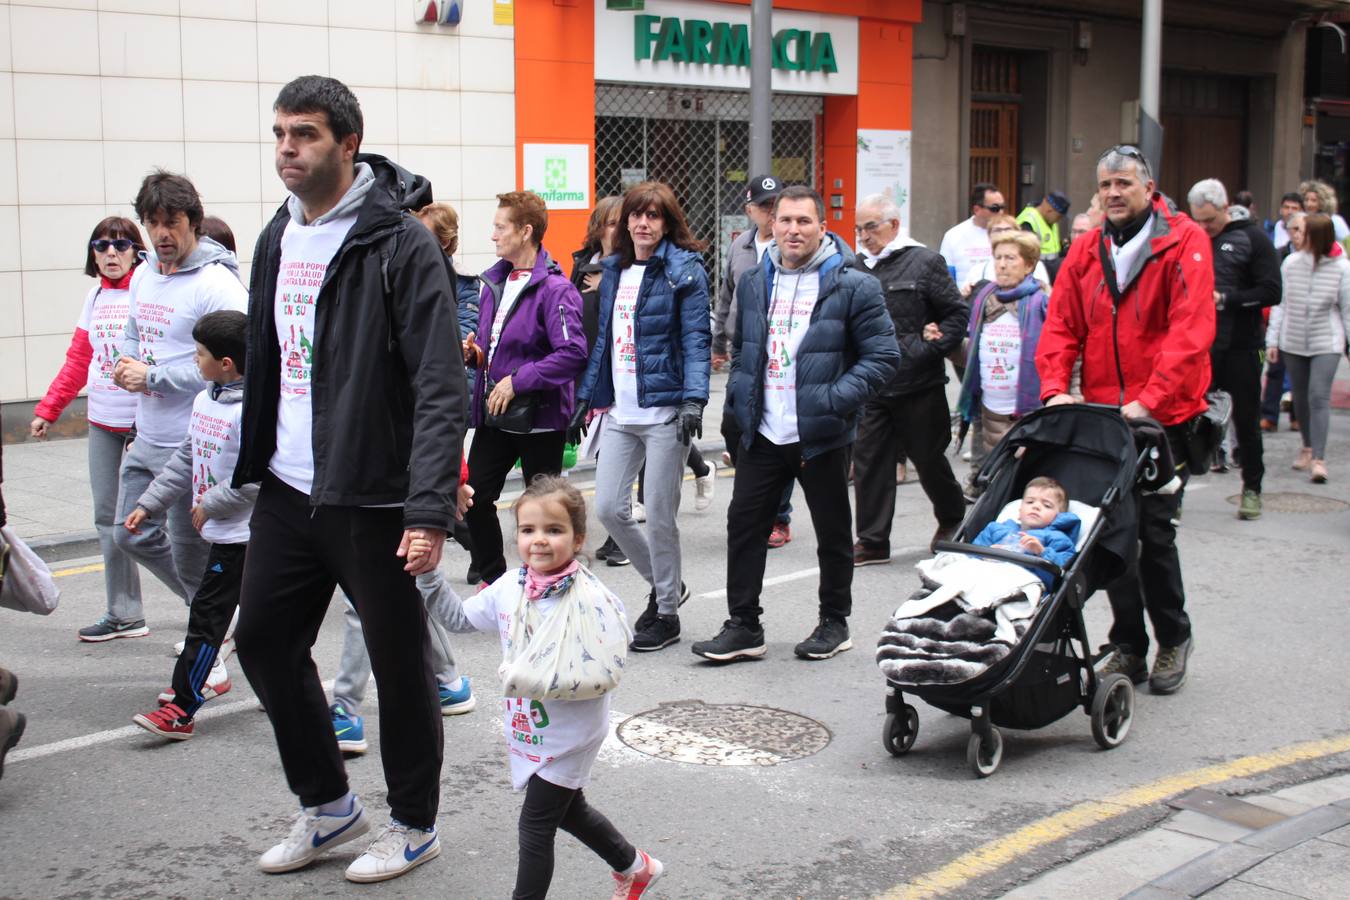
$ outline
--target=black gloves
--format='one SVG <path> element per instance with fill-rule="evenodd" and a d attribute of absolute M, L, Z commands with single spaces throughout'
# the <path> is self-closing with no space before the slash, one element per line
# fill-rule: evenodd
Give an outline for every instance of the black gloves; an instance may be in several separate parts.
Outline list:
<path fill-rule="evenodd" d="M 566 444 L 579 445 L 583 437 L 587 432 L 587 418 L 588 408 L 583 404 L 579 402 L 567 427 L 565 438 Z"/>
<path fill-rule="evenodd" d="M 704 403 L 693 400 L 687 400 L 680 403 L 677 419 L 681 442 L 688 445 L 695 437 L 701 437 L 702 431 L 702 418 Z"/>

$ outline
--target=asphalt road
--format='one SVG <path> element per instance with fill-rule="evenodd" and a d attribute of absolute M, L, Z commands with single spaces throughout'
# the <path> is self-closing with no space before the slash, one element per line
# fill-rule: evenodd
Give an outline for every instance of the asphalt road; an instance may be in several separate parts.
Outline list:
<path fill-rule="evenodd" d="M 1249 524 L 1234 518 L 1238 478 L 1233 474 L 1197 479 L 1187 494 L 1181 544 L 1197 646 L 1190 683 L 1175 697 L 1140 695 L 1135 726 L 1124 746 L 1108 753 L 1096 749 L 1085 716 L 1076 714 L 1038 732 L 1006 734 L 1004 765 L 992 778 L 976 781 L 964 762 L 969 723 L 920 704 L 921 734 L 909 757 L 893 759 L 882 749 L 883 681 L 872 659 L 875 636 L 892 609 L 918 583 L 912 568 L 933 529 L 919 486 L 901 486 L 892 564 L 858 570 L 854 590 L 855 650 L 819 664 L 798 661 L 790 650 L 815 625 L 814 543 L 804 508 L 796 514 L 793 543 L 770 553 L 765 605 L 769 653 L 764 661 L 714 668 L 690 655 L 689 643 L 714 634 L 724 617 L 725 513 L 732 482 L 723 477 L 712 509 L 695 513 L 688 484 L 680 524 L 687 580 L 696 596 L 682 611 L 685 641 L 660 653 L 636 657 L 615 699 L 616 721 L 676 700 L 768 706 L 803 715 L 828 729 L 828 745 L 811 756 L 777 764 L 731 767 L 666 761 L 611 741 L 600 758 L 588 796 L 628 837 L 664 861 L 669 873 L 654 894 L 663 897 L 864 897 L 885 891 L 1057 810 L 1205 765 L 1350 731 L 1346 552 L 1350 547 L 1350 512 L 1276 513 Z M 256 856 L 284 835 L 297 806 L 284 783 L 268 722 L 233 662 L 234 690 L 209 704 L 193 741 L 173 745 L 128 728 L 132 714 L 150 709 L 171 673 L 170 649 L 186 624 L 186 608 L 156 584 L 149 585 L 149 638 L 78 644 L 74 633 L 102 611 L 102 574 L 64 562 L 62 607 L 48 619 L 0 613 L 0 659 L 23 679 L 16 707 L 29 714 L 30 728 L 0 780 L 0 897 L 158 897 L 508 896 L 513 882 L 519 797 L 511 793 L 499 720 L 491 699 L 499 653 L 495 636 L 469 634 L 455 642 L 462 670 L 473 676 L 481 706 L 468 716 L 446 719 L 441 816 L 443 854 L 408 877 L 374 888 L 348 884 L 341 870 L 360 848 L 350 844 L 303 872 L 271 877 L 256 869 Z M 1066 857 L 1147 825 L 1164 813 L 1150 806 L 1067 838 L 955 893 L 990 897 Z M 1350 502 L 1350 416 L 1338 412 L 1332 428 L 1332 483 L 1318 488 L 1288 469 L 1297 438 L 1285 432 L 1268 439 L 1266 489 Z M 553 897 L 599 897 L 611 890 L 606 866 L 573 839 L 560 835 Z M 352 783 L 379 820 L 385 815 L 374 696 L 366 702 L 371 753 L 348 762 Z M 331 679 L 337 658 L 341 619 L 336 604 L 315 651 L 320 670 Z M 599 567 L 605 579 L 638 611 L 645 589 L 633 570 Z M 1350 768 L 1346 755 L 1263 776 L 1265 784 Z M 1088 605 L 1093 643 L 1104 641 L 1108 612 L 1101 596 Z M 451 547 L 445 570 L 459 581 L 466 558 Z"/>

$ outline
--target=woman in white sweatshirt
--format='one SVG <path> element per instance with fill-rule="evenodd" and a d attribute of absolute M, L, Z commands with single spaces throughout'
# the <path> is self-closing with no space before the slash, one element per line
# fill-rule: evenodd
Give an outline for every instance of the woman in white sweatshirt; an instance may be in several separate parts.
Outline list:
<path fill-rule="evenodd" d="M 1282 265 L 1283 292 L 1282 303 L 1273 308 L 1267 334 L 1268 355 L 1272 362 L 1283 359 L 1291 381 L 1294 403 L 1302 437 L 1302 448 L 1292 468 L 1309 472 L 1312 483 L 1323 483 L 1329 478 L 1324 456 L 1330 418 L 1330 389 L 1350 332 L 1350 263 L 1343 252 L 1332 256 L 1335 245 L 1335 229 L 1329 216 L 1320 213 L 1306 216 L 1306 235 L 1302 249 L 1291 254 Z"/>

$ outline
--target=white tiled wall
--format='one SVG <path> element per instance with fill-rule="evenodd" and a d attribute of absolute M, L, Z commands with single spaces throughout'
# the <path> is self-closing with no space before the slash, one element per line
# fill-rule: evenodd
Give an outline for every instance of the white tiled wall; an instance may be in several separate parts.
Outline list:
<path fill-rule="evenodd" d="M 458 28 L 417 25 L 410 0 L 29 0 L 0 2 L 0 401 L 37 399 L 58 369 L 90 280 L 83 275 L 84 243 L 92 226 L 105 215 L 127 215 L 141 178 L 156 166 L 188 174 L 199 188 L 208 212 L 227 220 L 235 231 L 245 276 L 256 236 L 285 193 L 272 167 L 271 104 L 282 84 L 301 74 L 330 74 L 347 82 L 362 101 L 368 151 L 384 153 L 432 181 L 436 198 L 454 204 L 461 214 L 461 269 L 478 272 L 493 262 L 489 234 L 496 193 L 515 188 L 513 28 L 491 24 L 492 0 L 463 0 L 464 20 Z"/>

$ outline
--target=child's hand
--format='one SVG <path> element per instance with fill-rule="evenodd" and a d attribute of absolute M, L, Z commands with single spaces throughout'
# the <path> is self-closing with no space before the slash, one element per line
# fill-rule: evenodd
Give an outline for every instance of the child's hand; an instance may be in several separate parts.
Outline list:
<path fill-rule="evenodd" d="M 204 510 L 203 505 L 197 505 L 192 508 L 191 513 L 191 520 L 194 528 L 200 532 L 206 522 L 210 517 Z"/>
<path fill-rule="evenodd" d="M 1025 533 L 1021 533 L 1020 544 L 1024 551 L 1030 554 L 1038 556 L 1042 555 L 1044 548 L 1043 544 L 1037 538 L 1030 534 Z"/>
<path fill-rule="evenodd" d="M 128 516 L 124 523 L 124 527 L 133 534 L 141 534 L 140 526 L 149 516 L 148 511 L 140 507 L 136 507 Z"/>
<path fill-rule="evenodd" d="M 439 565 L 441 554 L 446 537 L 446 532 L 431 528 L 405 529 L 399 546 L 396 550 L 396 557 L 408 559 L 403 569 L 414 576 L 431 571 Z"/>
<path fill-rule="evenodd" d="M 474 489 L 466 483 L 461 483 L 457 491 L 457 505 L 456 514 L 457 518 L 462 520 L 468 510 L 473 504 L 473 499 Z"/>

